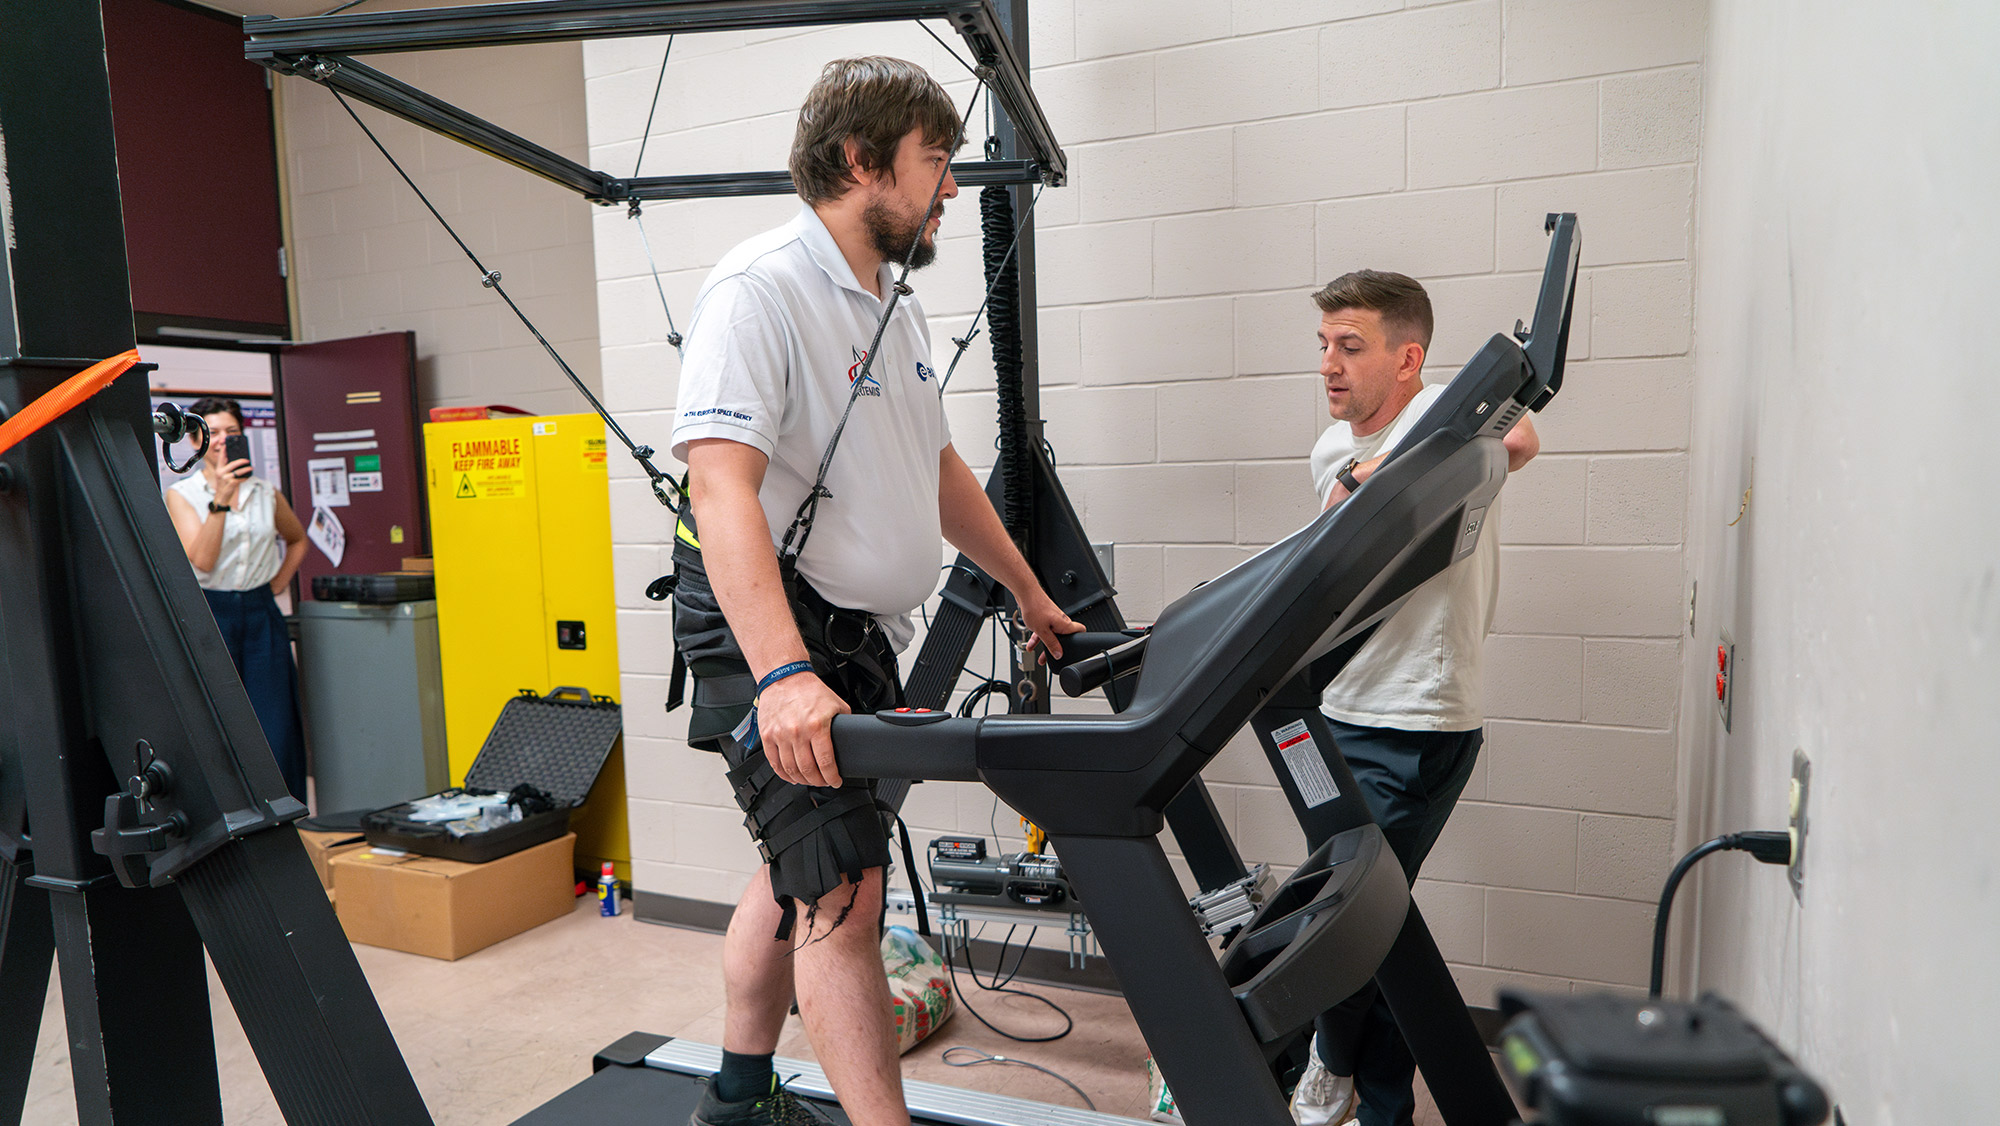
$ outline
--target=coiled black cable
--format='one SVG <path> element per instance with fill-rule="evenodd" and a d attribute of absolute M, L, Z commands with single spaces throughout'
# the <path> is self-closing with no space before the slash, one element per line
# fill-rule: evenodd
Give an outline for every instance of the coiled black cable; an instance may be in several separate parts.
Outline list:
<path fill-rule="evenodd" d="M 1019 293 L 1018 261 L 1009 255 L 1015 231 L 1011 188 L 993 184 L 983 189 L 980 196 L 983 262 L 989 291 L 988 312 L 989 336 L 995 371 L 998 407 L 998 458 L 1003 480 L 1003 523 L 1018 543 L 1030 533 L 1032 497 L 1032 449 L 1029 443 L 1023 380 L 1023 353 Z"/>

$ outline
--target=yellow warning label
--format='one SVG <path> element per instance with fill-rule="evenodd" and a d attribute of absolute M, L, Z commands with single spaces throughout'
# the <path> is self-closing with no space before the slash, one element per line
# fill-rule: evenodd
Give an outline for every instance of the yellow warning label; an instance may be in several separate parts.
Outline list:
<path fill-rule="evenodd" d="M 606 440 L 600 437 L 583 439 L 582 448 L 582 458 L 585 468 L 604 468 L 606 464 Z"/>
<path fill-rule="evenodd" d="M 521 440 L 516 437 L 452 441 L 450 445 L 452 472 L 459 478 L 454 494 L 457 499 L 493 499 L 525 496 L 525 471 L 522 463 Z"/>

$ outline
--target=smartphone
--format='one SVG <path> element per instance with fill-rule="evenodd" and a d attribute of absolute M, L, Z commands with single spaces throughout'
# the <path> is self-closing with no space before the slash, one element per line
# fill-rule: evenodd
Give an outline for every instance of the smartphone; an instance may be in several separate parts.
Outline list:
<path fill-rule="evenodd" d="M 251 457 L 249 439 L 241 433 L 226 435 L 224 445 L 224 465 L 240 460 L 248 461 Z M 239 478 L 248 478 L 254 471 L 249 467 L 245 467 L 235 475 Z"/>

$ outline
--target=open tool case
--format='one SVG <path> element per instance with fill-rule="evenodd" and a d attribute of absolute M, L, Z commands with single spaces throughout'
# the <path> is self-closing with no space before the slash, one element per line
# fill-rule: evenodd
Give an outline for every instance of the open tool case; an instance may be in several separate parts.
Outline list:
<path fill-rule="evenodd" d="M 557 804 L 553 811 L 526 815 L 519 821 L 460 836 L 453 835 L 443 823 L 412 820 L 412 802 L 365 813 L 360 824 L 368 844 L 478 864 L 566 834 L 571 810 L 582 806 L 623 727 L 620 705 L 579 688 L 559 687 L 541 697 L 528 689 L 507 702 L 467 774 L 463 791 L 505 794 L 524 782 L 547 792 Z"/>

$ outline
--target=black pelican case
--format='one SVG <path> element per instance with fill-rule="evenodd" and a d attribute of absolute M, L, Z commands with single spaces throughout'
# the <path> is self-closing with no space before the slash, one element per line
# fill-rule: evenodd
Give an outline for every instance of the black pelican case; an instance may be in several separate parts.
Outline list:
<path fill-rule="evenodd" d="M 477 833 L 455 836 L 441 823 L 410 820 L 413 803 L 403 803 L 362 815 L 361 830 L 370 845 L 479 864 L 566 834 L 571 810 L 582 806 L 623 728 L 619 704 L 579 688 L 559 687 L 540 697 L 529 689 L 507 702 L 465 778 L 464 792 L 507 793 L 525 782 L 552 796 L 557 808 Z"/>

